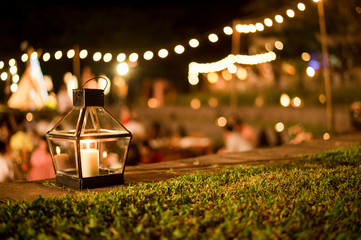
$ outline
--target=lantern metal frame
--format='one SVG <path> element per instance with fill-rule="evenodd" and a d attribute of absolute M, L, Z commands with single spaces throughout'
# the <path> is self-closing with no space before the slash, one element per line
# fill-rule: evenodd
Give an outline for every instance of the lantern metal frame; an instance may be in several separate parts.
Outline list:
<path fill-rule="evenodd" d="M 86 83 L 100 77 L 96 77 L 88 80 L 80 89 L 73 89 L 73 108 L 67 113 L 61 119 L 46 135 L 56 177 L 56 182 L 70 187 L 78 189 L 95 188 L 114 185 L 119 185 L 124 183 L 124 173 L 129 150 L 130 143 L 133 135 L 115 118 L 104 108 L 104 89 L 93 89 L 83 88 Z M 94 145 L 96 150 L 109 144 L 116 145 L 117 149 L 122 149 L 116 154 L 118 163 L 121 167 L 112 168 L 100 167 L 99 163 L 101 158 L 100 151 L 97 152 L 98 156 L 98 174 L 86 176 L 83 172 L 85 167 L 85 155 L 82 155 L 82 145 L 86 142 L 90 142 Z M 63 145 L 73 146 L 74 152 L 70 151 L 64 155 L 68 154 L 67 160 L 69 161 L 69 155 L 73 156 L 72 161 L 73 167 L 65 168 L 60 171 L 57 156 L 55 142 L 63 143 Z M 66 130 L 62 131 L 57 128 L 75 109 L 80 111 L 75 124 L 75 129 Z M 118 130 L 108 129 L 102 129 L 100 116 L 105 116 Z M 89 131 L 85 128 L 89 121 L 95 127 Z M 122 144 L 120 148 L 117 144 Z"/>

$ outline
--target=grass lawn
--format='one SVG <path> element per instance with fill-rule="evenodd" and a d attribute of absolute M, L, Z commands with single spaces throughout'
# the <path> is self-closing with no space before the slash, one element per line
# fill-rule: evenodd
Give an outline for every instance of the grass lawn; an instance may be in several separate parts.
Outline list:
<path fill-rule="evenodd" d="M 53 199 L 39 198 L 32 202 L 7 203 L 0 206 L 0 238 L 31 239 L 35 238 L 42 239 L 53 238 L 76 239 L 215 239 L 251 238 L 264 239 L 361 239 L 361 146 L 355 146 L 348 149 L 327 152 L 287 164 L 250 167 L 241 166 L 216 173 L 187 175 L 163 182 L 118 187 L 111 191 L 104 193 L 85 192 L 76 196 Z"/>

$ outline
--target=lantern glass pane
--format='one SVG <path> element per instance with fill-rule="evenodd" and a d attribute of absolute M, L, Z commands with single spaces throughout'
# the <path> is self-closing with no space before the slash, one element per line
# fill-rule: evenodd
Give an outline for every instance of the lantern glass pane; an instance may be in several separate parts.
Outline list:
<path fill-rule="evenodd" d="M 123 134 L 129 134 L 129 132 L 114 118 L 102 107 L 87 107 L 86 110 L 83 122 L 81 134 L 80 136 L 97 136 L 102 135 Z"/>
<path fill-rule="evenodd" d="M 77 125 L 79 121 L 79 118 L 81 115 L 82 108 L 74 108 L 68 112 L 54 127 L 50 132 L 53 134 L 63 135 L 68 136 L 75 136 L 76 134 Z"/>
<path fill-rule="evenodd" d="M 80 154 L 82 165 L 82 174 L 84 178 L 88 177 L 103 176 L 113 174 L 120 174 L 124 172 L 125 161 L 127 154 L 130 141 L 130 137 L 120 137 L 122 138 L 117 138 L 103 139 L 105 138 L 98 139 L 84 140 L 80 141 L 81 154 Z"/>
<path fill-rule="evenodd" d="M 74 177 L 78 177 L 78 169 L 76 149 L 76 142 L 75 140 L 63 139 L 58 139 L 50 138 L 48 139 L 49 147 L 55 169 L 56 174 L 61 173 L 59 174 L 74 176 Z"/>

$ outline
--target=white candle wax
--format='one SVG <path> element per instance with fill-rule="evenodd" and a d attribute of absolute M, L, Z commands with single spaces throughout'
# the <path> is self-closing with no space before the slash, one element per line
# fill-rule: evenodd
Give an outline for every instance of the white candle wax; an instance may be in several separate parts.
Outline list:
<path fill-rule="evenodd" d="M 82 173 L 83 177 L 89 177 L 98 176 L 99 174 L 99 151 L 96 149 L 81 149 L 81 155 Z"/>

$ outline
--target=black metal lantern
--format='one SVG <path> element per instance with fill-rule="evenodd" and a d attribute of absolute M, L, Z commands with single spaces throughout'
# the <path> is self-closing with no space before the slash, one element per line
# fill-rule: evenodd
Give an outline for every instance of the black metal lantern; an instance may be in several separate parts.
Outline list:
<path fill-rule="evenodd" d="M 55 172 L 57 182 L 77 189 L 94 188 L 113 185 L 123 184 L 124 180 L 124 171 L 130 143 L 132 137 L 131 133 L 108 112 L 104 107 L 104 91 L 100 89 L 90 89 L 82 88 L 86 83 L 79 89 L 73 90 L 73 108 L 67 113 L 63 117 L 46 135 Z M 94 78 L 87 81 L 96 79 Z"/>

